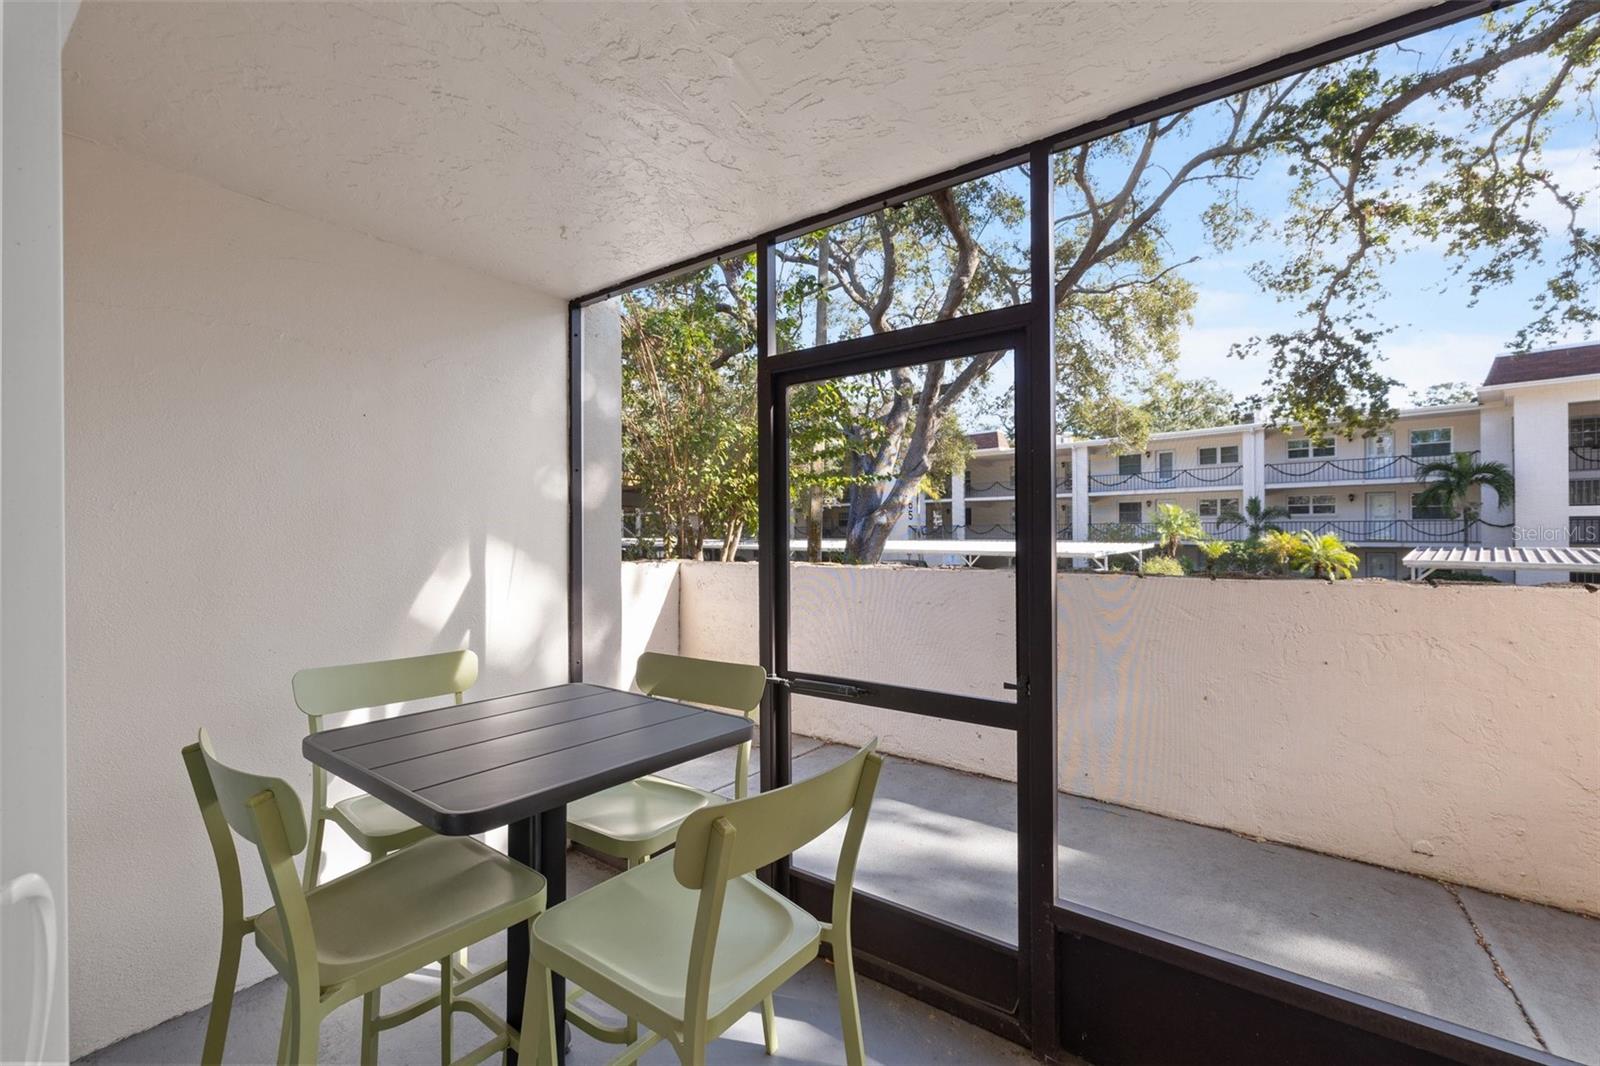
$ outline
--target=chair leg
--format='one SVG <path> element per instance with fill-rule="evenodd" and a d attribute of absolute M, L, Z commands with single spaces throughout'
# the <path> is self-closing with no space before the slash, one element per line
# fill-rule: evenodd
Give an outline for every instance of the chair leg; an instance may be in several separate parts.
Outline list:
<path fill-rule="evenodd" d="M 242 937 L 235 935 L 232 930 L 225 929 L 213 991 L 213 996 L 201 1058 L 202 1066 L 214 1066 L 221 1063 L 225 1047 L 242 947 Z"/>
<path fill-rule="evenodd" d="M 305 997 L 296 996 L 293 1014 L 293 1040 L 294 1056 L 291 1061 L 296 1066 L 315 1066 L 319 1050 L 320 1020 L 316 1004 Z"/>
<path fill-rule="evenodd" d="M 277 1059 L 279 1066 L 287 1066 L 291 1061 L 291 1042 L 293 1035 L 294 989 L 290 986 L 286 991 L 280 1028 L 280 1038 Z"/>
<path fill-rule="evenodd" d="M 519 1061 L 534 1066 L 555 1066 L 557 1059 L 552 978 L 549 970 L 529 958 L 522 1018 L 522 1030 L 518 1037 Z"/>
<path fill-rule="evenodd" d="M 773 998 L 770 994 L 762 1002 L 762 1010 L 763 1030 L 766 1054 L 770 1056 L 777 1054 L 778 1047 L 776 1029 L 775 1007 Z"/>
<path fill-rule="evenodd" d="M 449 1066 L 453 1060 L 452 1009 L 453 982 L 452 959 L 448 957 L 440 961 L 440 1002 L 441 1066 Z"/>
<path fill-rule="evenodd" d="M 864 1066 L 865 1056 L 850 938 L 846 935 L 833 939 L 832 949 L 842 1034 L 847 1066 Z"/>
<path fill-rule="evenodd" d="M 314 817 L 312 821 L 311 832 L 305 856 L 303 874 L 303 888 L 308 892 L 317 886 L 319 878 L 323 852 L 326 818 Z"/>
<path fill-rule="evenodd" d="M 364 1066 L 375 1066 L 378 1060 L 379 1031 L 377 1024 L 381 1011 L 381 987 L 363 995 L 360 1063 Z"/>

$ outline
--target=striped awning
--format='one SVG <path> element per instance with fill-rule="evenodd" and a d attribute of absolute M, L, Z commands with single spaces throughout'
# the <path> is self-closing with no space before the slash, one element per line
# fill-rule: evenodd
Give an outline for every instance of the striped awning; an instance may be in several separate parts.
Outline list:
<path fill-rule="evenodd" d="M 1414 576 L 1423 576 L 1425 572 L 1440 569 L 1455 569 L 1489 571 L 1600 571 L 1600 548 L 1558 546 L 1542 547 L 1464 547 L 1429 547 L 1413 550 L 1404 557 L 1403 564 L 1414 572 Z"/>

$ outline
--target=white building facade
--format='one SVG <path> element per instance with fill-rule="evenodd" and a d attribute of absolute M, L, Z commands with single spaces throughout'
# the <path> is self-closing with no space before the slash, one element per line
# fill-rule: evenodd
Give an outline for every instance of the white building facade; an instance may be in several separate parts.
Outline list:
<path fill-rule="evenodd" d="M 1360 556 L 1362 577 L 1402 578 L 1400 560 L 1414 547 L 1447 545 L 1600 546 L 1600 345 L 1583 345 L 1497 358 L 1475 402 L 1401 410 L 1391 425 L 1370 435 L 1319 440 L 1293 428 L 1246 424 L 1154 434 L 1141 452 L 1123 452 L 1109 440 L 1063 439 L 1057 444 L 1057 532 L 1062 540 L 1148 540 L 1157 505 L 1173 503 L 1197 514 L 1208 536 L 1242 541 L 1249 528 L 1228 518 L 1254 498 L 1288 513 L 1273 523 L 1287 532 L 1334 533 Z M 930 537 L 1013 540 L 1016 535 L 1015 451 L 1003 437 L 984 433 L 965 469 L 940 497 L 924 501 L 910 520 L 914 532 Z M 1463 452 L 1507 464 L 1515 476 L 1515 499 L 1508 504 L 1486 489 L 1469 500 L 1470 520 L 1421 503 L 1424 464 Z M 1566 572 L 1518 573 L 1519 584 L 1572 580 Z"/>

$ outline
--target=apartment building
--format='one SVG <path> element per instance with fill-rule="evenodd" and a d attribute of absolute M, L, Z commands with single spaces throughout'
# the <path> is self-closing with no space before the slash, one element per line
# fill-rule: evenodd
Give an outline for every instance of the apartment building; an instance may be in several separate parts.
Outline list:
<path fill-rule="evenodd" d="M 1546 546 L 1600 544 L 1600 345 L 1580 345 L 1496 358 L 1474 403 L 1403 409 L 1391 425 L 1370 435 L 1317 440 L 1295 428 L 1248 423 L 1153 435 L 1142 452 L 1123 452 L 1107 439 L 1064 439 L 1058 442 L 1057 521 L 1062 540 L 1143 540 L 1159 503 L 1175 504 L 1197 513 L 1209 536 L 1243 540 L 1246 525 L 1228 520 L 1253 497 L 1288 513 L 1274 523 L 1285 530 L 1335 534 L 1358 554 L 1363 577 L 1402 577 L 1400 561 L 1410 549 L 1425 545 Z M 941 497 L 921 501 L 907 518 L 908 532 L 933 537 L 1010 540 L 1015 538 L 1015 451 L 1000 433 L 974 435 L 975 454 Z M 1515 501 L 1473 497 L 1474 522 L 1421 504 L 1423 464 L 1462 451 L 1506 463 L 1515 473 Z M 1565 572 L 1519 573 L 1522 584 L 1571 579 Z"/>

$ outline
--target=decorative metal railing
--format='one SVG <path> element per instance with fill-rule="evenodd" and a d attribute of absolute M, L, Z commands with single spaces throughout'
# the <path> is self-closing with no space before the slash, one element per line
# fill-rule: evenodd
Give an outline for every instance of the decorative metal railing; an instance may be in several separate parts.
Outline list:
<path fill-rule="evenodd" d="M 1269 485 L 1309 482 L 1337 482 L 1341 481 L 1418 479 L 1421 468 L 1428 463 L 1450 458 L 1450 456 L 1424 456 L 1394 455 L 1335 459 L 1331 458 L 1270 462 L 1265 464 L 1265 483 Z"/>
<path fill-rule="evenodd" d="M 1574 446 L 1569 449 L 1569 471 L 1600 471 L 1600 446 Z"/>
<path fill-rule="evenodd" d="M 1575 478 L 1569 481 L 1569 506 L 1600 506 L 1600 477 L 1594 478 Z"/>
<path fill-rule="evenodd" d="M 975 482 L 965 488 L 964 495 L 967 500 L 981 500 L 986 498 L 1009 497 L 1016 495 L 1016 487 L 1014 481 L 1005 481 Z M 1073 490 L 1071 477 L 1063 479 L 1055 479 L 1055 489 L 1056 493 L 1069 493 Z"/>
<path fill-rule="evenodd" d="M 1191 468 L 1175 468 L 1164 471 L 1156 470 L 1125 474 L 1089 474 L 1090 493 L 1123 492 L 1134 492 L 1158 489 L 1207 489 L 1242 485 L 1242 464 L 1221 464 Z"/>
<path fill-rule="evenodd" d="M 1314 535 L 1332 534 L 1347 543 L 1440 544 L 1480 543 L 1481 539 L 1479 523 L 1473 522 L 1464 539 L 1462 518 L 1431 519 L 1419 518 L 1371 519 L 1289 518 L 1274 520 L 1272 526 L 1292 534 L 1308 531 Z M 1153 522 L 1134 523 L 1099 523 L 1090 525 L 1090 539 L 1102 541 L 1140 541 L 1158 539 Z M 1223 519 L 1202 519 L 1201 524 L 1207 538 L 1234 541 L 1246 540 L 1250 532 L 1243 521 L 1230 523 Z"/>

